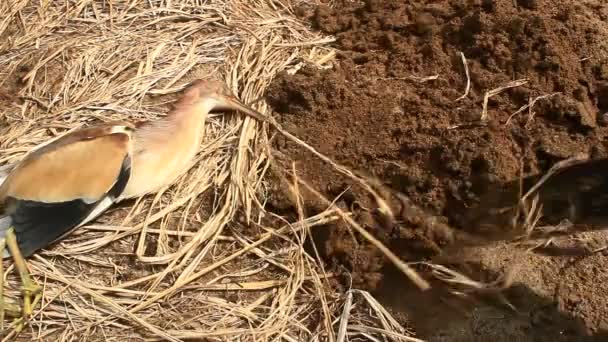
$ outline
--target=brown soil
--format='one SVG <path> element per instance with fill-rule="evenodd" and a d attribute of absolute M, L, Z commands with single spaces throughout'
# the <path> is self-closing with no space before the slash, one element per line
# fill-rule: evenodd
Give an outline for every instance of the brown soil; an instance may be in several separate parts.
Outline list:
<path fill-rule="evenodd" d="M 488 211 L 493 189 L 517 180 L 521 173 L 532 176 L 546 171 L 556 162 L 583 152 L 596 158 L 607 155 L 608 113 L 608 7 L 603 0 L 574 1 L 542 0 L 434 0 L 366 0 L 361 4 L 339 0 L 335 7 L 298 8 L 299 14 L 321 31 L 337 36 L 338 60 L 334 68 L 326 71 L 306 67 L 294 75 L 280 75 L 266 96 L 286 128 L 338 162 L 381 179 L 390 188 L 406 195 L 417 205 L 431 213 L 445 217 L 449 225 L 475 236 L 502 234 L 504 229 Z M 558 253 L 526 253 L 524 247 L 504 243 L 474 248 L 466 254 L 468 273 L 476 279 L 493 280 L 511 265 L 519 266 L 514 285 L 504 296 L 516 307 L 517 313 L 489 303 L 497 298 L 448 306 L 438 289 L 423 295 L 409 286 L 375 248 L 340 224 L 315 231 L 315 239 L 328 263 L 348 270 L 354 286 L 374 291 L 399 316 L 414 323 L 420 337 L 435 341 L 500 341 L 608 339 L 608 316 L 605 257 L 602 253 L 563 256 Z M 408 214 L 396 228 L 377 224 L 370 197 L 324 163 L 288 141 L 276 139 L 275 149 L 297 162 L 298 175 L 331 198 L 350 187 L 338 204 L 354 209 L 355 217 L 405 260 L 420 260 L 436 256 L 449 239 Z M 595 232 L 561 239 L 555 244 L 560 251 L 591 250 L 608 242 L 605 233 Z M 284 186 L 277 186 L 269 204 L 276 210 L 290 216 L 294 211 Z M 528 79 L 528 84 L 506 90 L 488 99 L 487 120 L 480 123 L 484 93 L 519 79 Z M 534 98 L 556 93 L 535 103 L 532 117 L 527 109 L 509 119 L 514 112 Z M 466 56 L 471 81 L 469 96 L 457 101 L 465 90 L 467 81 L 460 52 Z M 310 197 L 306 203 L 309 213 L 325 209 Z M 495 230 L 482 229 L 480 222 L 493 221 Z M 423 81 L 419 78 L 438 74 L 437 79 Z"/>

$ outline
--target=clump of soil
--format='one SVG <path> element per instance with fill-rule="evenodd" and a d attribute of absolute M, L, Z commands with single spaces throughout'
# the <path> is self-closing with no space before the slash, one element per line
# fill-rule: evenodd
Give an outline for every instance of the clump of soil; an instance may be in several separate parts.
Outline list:
<path fill-rule="evenodd" d="M 482 234 L 463 214 L 480 203 L 481 197 L 494 187 L 524 175 L 545 172 L 556 162 L 583 152 L 596 157 L 605 156 L 608 117 L 608 7 L 601 1 L 517 0 L 437 1 L 366 0 L 361 3 L 340 0 L 335 7 L 300 8 L 299 13 L 319 30 L 337 36 L 338 60 L 333 70 L 321 70 L 307 66 L 294 75 L 281 74 L 270 88 L 267 97 L 285 127 L 337 162 L 372 175 L 435 215 L 444 216 L 450 225 L 471 233 Z M 355 209 L 356 218 L 405 260 L 416 260 L 434 256 L 445 242 L 441 236 L 408 221 L 396 229 L 380 226 L 367 209 L 374 205 L 364 192 L 326 164 L 286 140 L 276 139 L 275 149 L 297 162 L 298 175 L 331 198 L 351 187 L 339 204 Z M 386 289 L 388 261 L 374 248 L 350 233 L 345 226 L 337 225 L 318 232 L 315 240 L 322 242 L 322 253 L 328 260 L 349 270 L 354 285 L 372 290 Z M 269 200 L 275 210 L 285 213 L 293 212 L 293 204 L 278 185 Z M 487 120 L 481 123 L 484 93 L 521 79 L 528 80 L 524 85 L 507 89 L 488 99 Z M 501 258 L 503 267 L 511 262 L 506 256 L 489 254 L 477 261 L 483 268 Z M 574 331 L 598 332 L 603 321 L 599 318 L 586 323 Z M 572 310 L 573 316 L 598 316 L 595 306 L 586 306 L 587 314 Z M 309 212 L 319 211 L 325 208 L 310 198 L 307 203 Z M 462 56 L 466 58 L 470 79 L 470 93 L 462 98 L 468 83 Z M 552 274 L 544 284 L 557 284 L 560 276 Z M 525 305 L 549 305 L 553 300 L 533 301 Z M 533 326 L 523 324 L 521 334 L 528 334 Z M 519 109 L 542 96 L 530 109 Z M 541 261 L 534 259 L 528 267 L 540 267 Z M 477 335 L 471 333 L 463 337 L 467 341 Z M 547 267 L 562 267 L 556 262 Z M 581 299 L 588 295 L 581 289 Z"/>

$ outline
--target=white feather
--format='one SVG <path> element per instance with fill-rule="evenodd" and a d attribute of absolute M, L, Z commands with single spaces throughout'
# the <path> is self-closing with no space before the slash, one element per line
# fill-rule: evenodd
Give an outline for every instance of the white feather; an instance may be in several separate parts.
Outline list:
<path fill-rule="evenodd" d="M 0 186 L 1 186 L 8 176 L 11 170 L 14 168 L 15 164 L 5 164 L 7 165 L 0 166 Z"/>
<path fill-rule="evenodd" d="M 11 226 L 12 221 L 10 217 L 9 216 L 5 216 L 0 218 L 0 239 L 5 239 L 7 231 Z M 9 257 L 10 255 L 7 248 L 5 248 L 2 252 L 2 259 Z"/>
<path fill-rule="evenodd" d="M 7 217 L 0 217 L 0 239 L 5 239 L 6 232 L 11 226 L 12 221 L 10 217 L 6 216 Z M 8 176 L 10 172 L 15 165 L 16 164 L 8 164 L 0 167 L 0 187 Z M 9 257 L 11 255 L 6 247 L 2 252 L 2 259 Z"/>
<path fill-rule="evenodd" d="M 114 204 L 114 199 L 108 196 L 107 196 L 100 201 L 100 202 L 91 212 L 78 226 L 79 227 L 83 226 L 84 225 L 93 220 L 103 213 L 107 209 Z"/>

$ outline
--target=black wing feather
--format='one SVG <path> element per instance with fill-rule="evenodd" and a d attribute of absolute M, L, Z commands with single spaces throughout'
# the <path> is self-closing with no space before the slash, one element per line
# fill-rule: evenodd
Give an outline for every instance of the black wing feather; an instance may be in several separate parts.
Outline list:
<path fill-rule="evenodd" d="M 88 204 L 80 199 L 57 203 L 48 203 L 24 200 L 8 197 L 7 201 L 8 215 L 11 219 L 11 225 L 15 230 L 19 247 L 24 257 L 28 257 L 40 249 L 46 247 L 82 223 L 102 200 Z M 125 188 L 130 177 L 130 158 L 128 155 L 123 162 L 116 182 L 107 194 L 114 199 L 120 195 Z"/>

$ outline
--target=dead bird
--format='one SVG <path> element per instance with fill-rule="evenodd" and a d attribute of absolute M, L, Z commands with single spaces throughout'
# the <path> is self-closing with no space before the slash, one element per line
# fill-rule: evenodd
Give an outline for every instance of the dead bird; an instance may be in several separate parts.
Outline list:
<path fill-rule="evenodd" d="M 29 151 L 20 162 L 0 169 L 0 248 L 4 258 L 12 256 L 21 278 L 24 301 L 19 326 L 25 322 L 40 298 L 40 287 L 30 277 L 25 258 L 66 236 L 75 229 L 93 220 L 117 202 L 155 192 L 171 184 L 189 168 L 201 144 L 206 116 L 210 111 L 237 110 L 265 122 L 265 116 L 239 101 L 224 84 L 218 81 L 197 80 L 190 84 L 169 114 L 159 120 L 135 123 L 126 121 L 106 123 L 80 129 L 53 139 Z M 0 321 L 4 315 L 4 311 L 14 312 L 16 308 L 6 303 L 0 293 Z M 0 276 L 0 292 L 3 285 Z"/>

